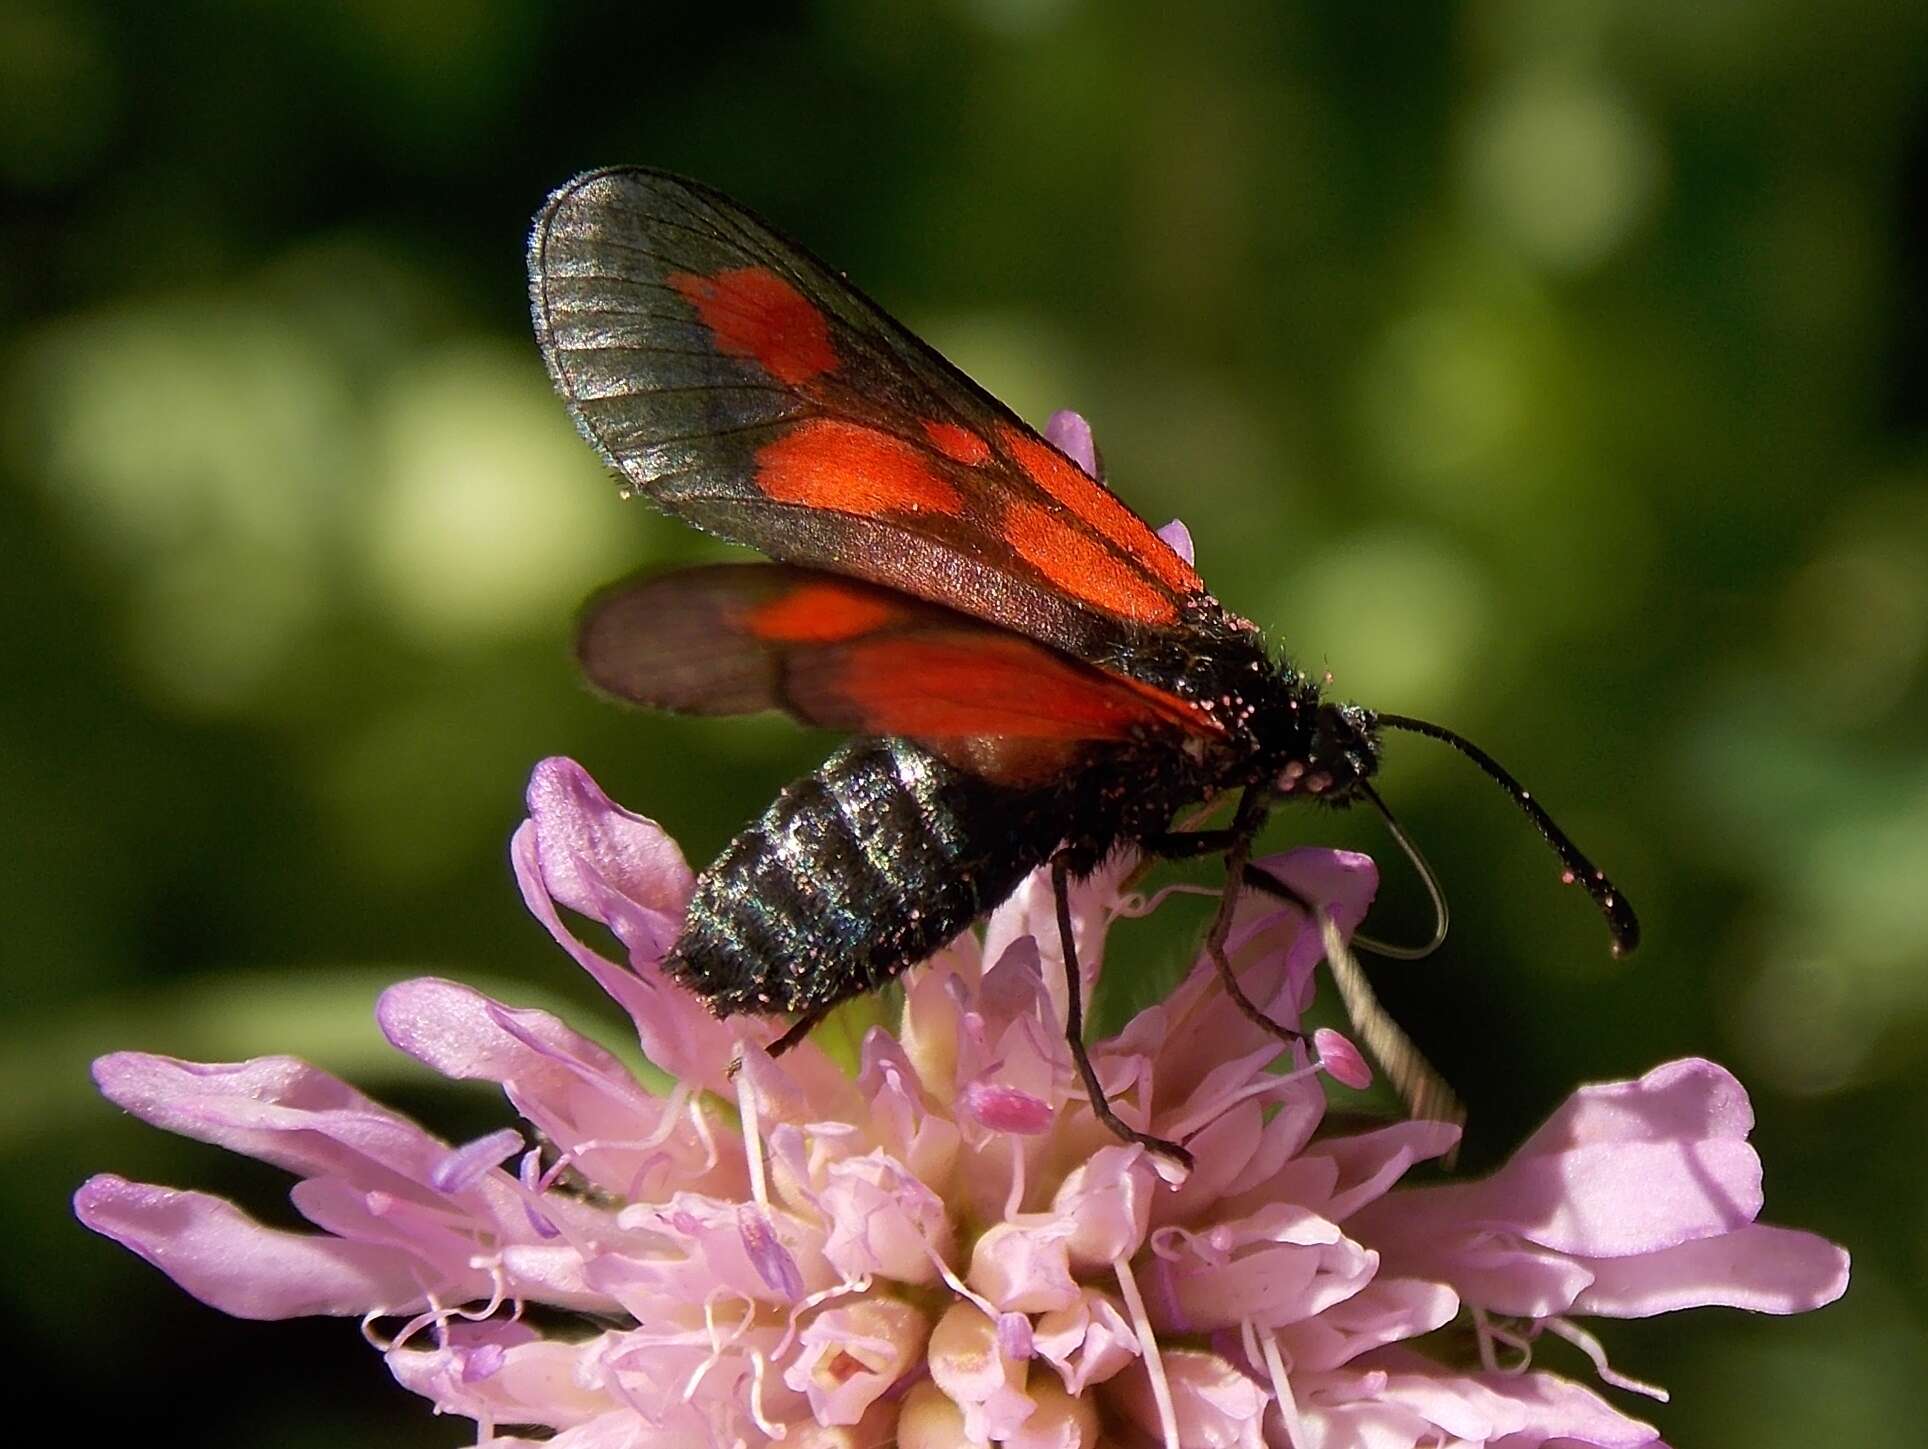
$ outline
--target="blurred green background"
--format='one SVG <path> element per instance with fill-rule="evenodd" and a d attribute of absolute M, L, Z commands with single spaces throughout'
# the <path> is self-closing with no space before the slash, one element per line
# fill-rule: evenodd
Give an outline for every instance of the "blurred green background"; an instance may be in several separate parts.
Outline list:
<path fill-rule="evenodd" d="M 1185 516 L 1216 591 L 1357 699 L 1455 724 L 1521 773 L 1643 908 L 1648 945 L 1625 964 L 1529 830 L 1470 767 L 1421 740 L 1394 740 L 1382 786 L 1446 877 L 1458 921 L 1440 957 L 1374 969 L 1384 993 L 1472 1106 L 1471 1166 L 1491 1164 L 1575 1084 L 1702 1052 L 1734 1066 L 1755 1096 L 1771 1219 L 1824 1232 L 1857 1256 L 1848 1299 L 1802 1321 L 1712 1313 L 1600 1327 L 1621 1369 L 1672 1386 L 1673 1406 L 1644 1406 L 1676 1445 L 1917 1444 L 1928 1242 L 1928 908 L 1928 12 L 1918 5 L 1501 0 L 1464 6 L 1132 5 L 1053 0 L 561 7 L 531 1 L 101 4 L 0 0 L 0 571 L 7 601 L 0 750 L 10 860 L 0 874 L 7 1008 L 0 1054 L 5 1319 L 27 1348 L 25 1399 L 96 1430 L 176 1431 L 202 1444 L 442 1445 L 469 1439 L 394 1386 L 348 1323 L 234 1324 L 69 1219 L 66 1196 L 93 1169 L 230 1191 L 285 1221 L 277 1175 L 135 1126 L 93 1097 L 85 1063 L 114 1046 L 220 1058 L 296 1050 L 457 1135 L 502 1122 L 498 1098 L 440 1087 L 382 1045 L 369 1016 L 379 986 L 409 972 L 446 972 L 621 1036 L 616 1018 L 519 907 L 504 854 L 530 764 L 566 752 L 703 859 L 827 744 L 771 721 L 707 724 L 625 716 L 577 685 L 565 641 L 578 598 L 626 569 L 711 548 L 615 492 L 554 401 L 528 335 L 520 250 L 545 191 L 589 165 L 640 160 L 705 178 L 801 236 L 1028 417 L 1075 404 L 1093 419 L 1118 491 L 1155 522 Z M 1274 836 L 1385 847 L 1369 819 L 1287 814 Z M 1424 898 L 1390 865 L 1380 933 L 1422 934 Z M 1157 930 L 1121 943 L 1155 970 Z"/>

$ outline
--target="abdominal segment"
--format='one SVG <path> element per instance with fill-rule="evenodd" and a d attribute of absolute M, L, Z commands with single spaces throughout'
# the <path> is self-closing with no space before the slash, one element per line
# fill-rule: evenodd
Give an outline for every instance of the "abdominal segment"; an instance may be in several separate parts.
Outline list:
<path fill-rule="evenodd" d="M 705 997 L 718 1015 L 815 1012 L 877 987 L 929 955 L 1003 900 L 1055 848 L 1064 828 L 1052 808 L 1057 792 L 1052 788 L 1014 789 L 961 770 L 907 739 L 858 739 L 841 748 L 816 771 L 795 782 L 699 876 L 682 933 L 665 964 L 670 974 Z"/>

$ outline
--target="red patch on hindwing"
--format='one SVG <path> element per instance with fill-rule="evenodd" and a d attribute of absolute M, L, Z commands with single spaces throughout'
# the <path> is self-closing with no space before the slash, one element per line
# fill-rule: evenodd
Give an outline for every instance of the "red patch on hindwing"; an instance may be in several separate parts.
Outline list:
<path fill-rule="evenodd" d="M 968 428 L 958 424 L 924 419 L 921 425 L 934 446 L 946 456 L 957 462 L 970 466 L 980 466 L 989 461 L 991 455 L 989 446 L 982 437 Z"/>
<path fill-rule="evenodd" d="M 751 633 L 765 641 L 788 644 L 841 642 L 867 634 L 907 618 L 906 611 L 880 592 L 841 582 L 822 581 L 803 584 L 750 609 L 745 619 Z"/>
<path fill-rule="evenodd" d="M 1060 662 L 1025 641 L 972 634 L 889 637 L 855 646 L 839 661 L 833 677 L 836 692 L 857 703 L 880 731 L 926 738 L 1011 736 L 1031 740 L 1122 740 L 1141 729 L 1170 721 L 1152 703 L 1067 661 Z"/>
<path fill-rule="evenodd" d="M 957 515 L 964 511 L 965 501 L 957 488 L 940 474 L 923 450 L 894 436 L 839 419 L 817 417 L 791 429 L 756 452 L 757 486 L 771 500 L 872 517 L 923 512 Z"/>
<path fill-rule="evenodd" d="M 830 340 L 829 326 L 824 314 L 789 282 L 763 266 L 725 270 L 708 277 L 685 272 L 670 273 L 664 280 L 694 306 L 722 352 L 755 361 L 773 379 L 794 387 L 836 369 L 840 362 Z"/>
<path fill-rule="evenodd" d="M 1185 593 L 1200 592 L 1204 586 L 1197 574 L 1139 518 L 1107 489 L 1055 449 L 1014 427 L 1001 427 L 999 440 L 1027 475 L 1043 491 L 1174 590 Z"/>

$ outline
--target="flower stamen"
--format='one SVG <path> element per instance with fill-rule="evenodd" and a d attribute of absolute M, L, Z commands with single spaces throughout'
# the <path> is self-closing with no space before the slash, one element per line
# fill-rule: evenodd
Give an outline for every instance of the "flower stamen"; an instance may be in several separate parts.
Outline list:
<path fill-rule="evenodd" d="M 1581 1349 L 1592 1362 L 1602 1381 L 1617 1388 L 1644 1395 L 1664 1404 L 1671 1397 L 1665 1388 L 1618 1372 L 1611 1367 L 1604 1346 L 1596 1336 L 1565 1317 L 1553 1316 L 1539 1321 L 1539 1326 Z"/>
<path fill-rule="evenodd" d="M 973 1290 L 951 1269 L 937 1249 L 926 1239 L 922 1244 L 928 1257 L 945 1283 L 954 1293 L 975 1305 L 989 1318 L 994 1321 L 999 1317 L 1001 1310 L 982 1295 Z"/>
<path fill-rule="evenodd" d="M 718 1300 L 729 1295 L 725 1290 L 717 1289 L 706 1295 L 703 1306 L 705 1325 L 711 1348 L 710 1354 L 693 1371 L 682 1392 L 685 1403 L 693 1400 L 703 1380 L 721 1359 L 728 1348 L 738 1342 L 754 1320 L 757 1309 L 754 1303 L 746 1299 L 744 1317 L 725 1342 L 718 1333 L 715 1311 Z"/>
<path fill-rule="evenodd" d="M 1014 1217 L 1021 1210 L 1026 1186 L 1026 1155 L 1022 1139 L 1013 1133 L 1009 1138 L 1011 1160 L 1011 1184 L 1006 1199 L 1004 1214 L 1007 1219 Z"/>
<path fill-rule="evenodd" d="M 1241 1336 L 1248 1360 L 1263 1361 L 1283 1421 L 1286 1434 L 1287 1449 L 1300 1449 L 1308 1443 L 1303 1422 L 1291 1389 L 1287 1367 L 1277 1343 L 1276 1333 L 1270 1329 L 1260 1335 L 1250 1317 L 1241 1321 Z"/>
<path fill-rule="evenodd" d="M 1266 1073 L 1237 1091 L 1209 1102 L 1181 1119 L 1175 1124 L 1161 1124 L 1174 1139 L 1182 1141 L 1215 1121 L 1241 1102 L 1275 1093 L 1322 1070 L 1321 1064 L 1314 1062 L 1283 1073 Z"/>
<path fill-rule="evenodd" d="M 1222 897 L 1223 889 L 1190 882 L 1177 882 L 1163 886 L 1148 897 L 1136 892 L 1124 895 L 1110 908 L 1109 919 L 1139 919 L 1154 913 L 1170 896 L 1182 894 L 1216 899 Z"/>
<path fill-rule="evenodd" d="M 768 1361 L 762 1352 L 753 1349 L 750 1354 L 752 1377 L 752 1386 L 749 1402 L 750 1412 L 759 1429 L 772 1439 L 780 1440 L 786 1437 L 788 1426 L 772 1422 L 766 1415 L 762 1401 Z"/>
<path fill-rule="evenodd" d="M 734 1078 L 752 1199 L 767 1214 L 770 1205 L 765 1175 L 764 1152 L 756 1094 L 749 1080 L 750 1073 L 739 1071 Z M 743 1048 L 739 1042 L 739 1059 Z"/>
<path fill-rule="evenodd" d="M 833 1285 L 808 1296 L 793 1305 L 788 1315 L 785 1332 L 771 1352 L 772 1360 L 782 1360 L 796 1339 L 802 1314 L 840 1297 L 867 1292 L 872 1282 L 872 1276 L 865 1272 L 853 1279 Z"/>
<path fill-rule="evenodd" d="M 1499 1325 L 1486 1310 L 1478 1305 L 1470 1305 L 1482 1367 L 1487 1371 L 1517 1375 L 1526 1373 L 1531 1365 L 1533 1353 L 1530 1339 Z M 1518 1359 L 1510 1364 L 1501 1364 L 1494 1349 L 1495 1342 L 1510 1348 L 1518 1354 Z"/>
<path fill-rule="evenodd" d="M 1133 1329 L 1139 1341 L 1159 1419 L 1164 1449 L 1182 1449 L 1178 1437 L 1175 1408 L 1163 1361 L 1149 1317 L 1128 1261 L 1121 1259 L 1114 1266 Z"/>
<path fill-rule="evenodd" d="M 689 1100 L 689 1108 L 694 1129 L 706 1151 L 706 1157 L 700 1175 L 707 1175 L 715 1169 L 720 1161 L 720 1148 L 703 1107 L 701 1095 L 692 1094 Z"/>

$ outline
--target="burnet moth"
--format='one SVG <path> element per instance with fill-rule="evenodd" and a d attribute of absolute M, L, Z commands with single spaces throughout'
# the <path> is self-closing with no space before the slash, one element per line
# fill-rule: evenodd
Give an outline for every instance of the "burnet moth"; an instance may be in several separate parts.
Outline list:
<path fill-rule="evenodd" d="M 588 679 L 623 700 L 695 715 L 775 711 L 857 736 L 780 795 L 702 874 L 665 968 L 722 1014 L 791 1014 L 796 1022 L 771 1048 L 781 1052 L 838 1002 L 885 984 L 993 908 L 1034 868 L 1050 867 L 1067 979 L 1066 1041 L 1096 1114 L 1122 1137 L 1187 1162 L 1183 1147 L 1132 1128 L 1113 1111 L 1087 1056 L 1066 886 L 1127 845 L 1157 858 L 1222 854 L 1229 883 L 1205 940 L 1227 992 L 1284 1041 L 1298 1034 L 1266 1019 L 1238 987 L 1223 949 L 1240 883 L 1297 901 L 1296 892 L 1248 863 L 1253 839 L 1278 801 L 1371 802 L 1424 873 L 1425 869 L 1371 785 L 1386 728 L 1427 735 L 1470 757 L 1527 815 L 1605 915 L 1616 954 L 1637 944 L 1632 908 L 1516 780 L 1476 746 L 1437 724 L 1322 699 L 1322 683 L 1271 654 L 1255 626 L 1226 611 L 1184 559 L 1115 495 L 814 256 L 714 190 L 650 169 L 618 168 L 581 175 L 553 194 L 535 222 L 528 257 L 535 330 L 546 364 L 579 428 L 632 492 L 694 526 L 766 554 L 776 563 L 697 567 L 619 582 L 586 606 L 576 646 Z M 1410 1098 L 1425 1096 L 1424 1069 L 1388 1022 L 1376 1018 L 1359 1029 Z M 1172 828 L 1187 805 L 1235 796 L 1229 825 L 1188 832 Z M 1355 970 L 1340 986 L 1356 1016 L 1374 1011 Z"/>

